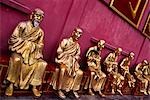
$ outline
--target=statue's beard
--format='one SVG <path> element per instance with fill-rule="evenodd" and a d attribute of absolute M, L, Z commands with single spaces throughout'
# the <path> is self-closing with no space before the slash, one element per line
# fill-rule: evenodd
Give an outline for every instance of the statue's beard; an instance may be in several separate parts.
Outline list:
<path fill-rule="evenodd" d="M 34 20 L 33 23 L 34 27 L 38 27 L 40 23 L 36 20 Z"/>

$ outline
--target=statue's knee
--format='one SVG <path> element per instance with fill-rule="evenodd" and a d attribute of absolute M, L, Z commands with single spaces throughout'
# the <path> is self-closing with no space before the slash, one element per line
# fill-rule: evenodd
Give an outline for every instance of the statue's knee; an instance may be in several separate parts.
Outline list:
<path fill-rule="evenodd" d="M 77 73 L 80 77 L 81 76 L 83 75 L 83 71 L 79 70 L 78 69 Z"/>
<path fill-rule="evenodd" d="M 91 72 L 91 76 L 94 76 L 95 74 L 95 72 Z"/>
<path fill-rule="evenodd" d="M 102 78 L 106 78 L 106 75 L 105 74 L 101 75 L 104 77 Z"/>
<path fill-rule="evenodd" d="M 47 65 L 47 62 L 46 62 L 42 60 L 38 62 L 38 64 L 44 67 L 48 66 Z"/>
<path fill-rule="evenodd" d="M 62 72 L 65 72 L 65 68 L 60 68 L 61 73 Z"/>
<path fill-rule="evenodd" d="M 58 72 L 59 72 L 59 68 L 56 68 L 55 71 Z"/>
<path fill-rule="evenodd" d="M 44 61 L 43 64 L 43 66 L 47 66 L 47 62 Z"/>
<path fill-rule="evenodd" d="M 43 60 L 40 60 L 39 63 L 44 64 L 42 65 L 47 66 L 47 62 Z"/>
<path fill-rule="evenodd" d="M 119 77 L 121 78 L 119 79 L 124 80 L 124 77 L 122 76 Z"/>
<path fill-rule="evenodd" d="M 22 60 L 18 57 L 17 57 L 15 58 L 14 59 L 15 62 L 20 62 Z"/>
<path fill-rule="evenodd" d="M 145 79 L 145 83 L 148 84 L 148 80 Z"/>

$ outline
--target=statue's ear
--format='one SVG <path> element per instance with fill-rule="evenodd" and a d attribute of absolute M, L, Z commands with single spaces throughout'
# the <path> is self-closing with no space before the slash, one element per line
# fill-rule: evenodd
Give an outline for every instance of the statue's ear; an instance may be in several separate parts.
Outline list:
<path fill-rule="evenodd" d="M 30 16 L 30 20 L 32 20 L 33 16 L 34 13 L 32 12 Z"/>

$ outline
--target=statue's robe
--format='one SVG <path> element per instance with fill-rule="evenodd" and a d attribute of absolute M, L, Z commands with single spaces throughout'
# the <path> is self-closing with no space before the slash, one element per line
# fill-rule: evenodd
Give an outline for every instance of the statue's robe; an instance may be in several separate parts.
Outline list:
<path fill-rule="evenodd" d="M 59 74 L 58 75 L 57 70 L 54 74 L 52 78 L 52 81 L 50 83 L 53 87 L 55 89 L 60 89 L 68 91 L 73 90 L 78 90 L 80 89 L 81 79 L 82 81 L 83 72 L 79 69 L 80 65 L 79 65 L 78 61 L 80 58 L 80 45 L 76 42 L 74 42 L 72 37 L 71 37 L 67 39 L 63 39 L 63 40 L 60 44 L 57 50 L 57 55 L 58 53 L 57 59 L 56 57 L 55 62 L 59 65 L 59 69 L 56 69 L 60 71 L 59 72 L 64 69 L 65 71 L 65 72 L 64 76 L 58 76 Z M 58 83 L 57 79 L 59 78 L 62 77 L 59 83 L 59 86 L 56 85 L 57 81 Z M 60 83 L 62 84 L 60 87 Z"/>
<path fill-rule="evenodd" d="M 11 57 L 10 57 L 8 74 L 7 76 L 7 80 L 8 80 L 12 83 L 13 83 L 17 86 L 18 86 L 22 89 L 28 89 L 29 85 L 37 86 L 42 84 L 42 77 L 46 67 L 47 63 L 43 60 L 42 61 L 43 56 L 42 53 L 43 45 L 43 41 L 44 33 L 40 27 L 33 27 L 33 25 L 31 21 L 21 22 L 18 24 L 10 38 L 9 43 L 9 48 L 12 53 Z"/>
<path fill-rule="evenodd" d="M 88 78 L 84 87 L 84 89 L 91 88 L 95 91 L 99 91 L 104 89 L 105 82 L 106 78 L 106 76 L 104 72 L 102 72 L 101 67 L 100 60 L 101 62 L 100 52 L 98 52 L 98 50 L 97 46 L 93 46 L 95 47 L 90 47 L 86 54 L 88 67 L 91 72 L 91 76 Z"/>

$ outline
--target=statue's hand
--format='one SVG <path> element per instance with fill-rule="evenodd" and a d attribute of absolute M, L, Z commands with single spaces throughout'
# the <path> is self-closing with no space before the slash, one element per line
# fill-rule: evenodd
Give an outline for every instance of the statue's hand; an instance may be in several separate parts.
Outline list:
<path fill-rule="evenodd" d="M 42 44 L 37 44 L 36 42 L 36 47 L 40 49 L 41 47 L 42 49 L 44 45 L 41 43 Z"/>
<path fill-rule="evenodd" d="M 75 59 L 78 61 L 81 59 L 80 56 L 75 56 Z"/>

